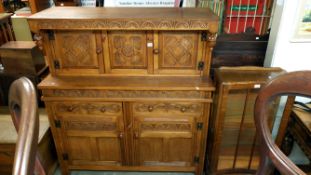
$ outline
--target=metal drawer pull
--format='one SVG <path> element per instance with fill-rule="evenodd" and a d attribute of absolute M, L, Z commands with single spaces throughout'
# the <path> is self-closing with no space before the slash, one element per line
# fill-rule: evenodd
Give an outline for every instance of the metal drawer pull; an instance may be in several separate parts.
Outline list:
<path fill-rule="evenodd" d="M 100 111 L 104 113 L 105 111 L 106 113 L 106 108 L 105 107 L 101 107 Z"/>
<path fill-rule="evenodd" d="M 74 107 L 73 106 L 69 106 L 67 109 L 68 112 L 72 112 L 74 109 Z"/>
<path fill-rule="evenodd" d="M 148 105 L 148 111 L 151 112 L 152 112 L 154 108 L 152 108 L 154 107 L 150 105 L 149 107 Z"/>
<path fill-rule="evenodd" d="M 186 112 L 187 108 L 185 107 L 181 107 L 180 111 L 182 112 Z"/>

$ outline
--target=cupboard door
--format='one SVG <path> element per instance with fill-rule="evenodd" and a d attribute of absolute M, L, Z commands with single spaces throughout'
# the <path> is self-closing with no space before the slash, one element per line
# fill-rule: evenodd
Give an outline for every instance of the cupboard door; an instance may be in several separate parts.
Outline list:
<path fill-rule="evenodd" d="M 203 43 L 200 39 L 200 32 L 189 32 L 163 31 L 158 33 L 158 48 L 155 48 L 156 52 L 155 52 L 155 73 L 164 74 L 200 74 L 200 70 L 198 70 L 198 65 L 202 58 L 203 51 L 202 46 L 203 48 Z"/>
<path fill-rule="evenodd" d="M 110 58 L 105 60 L 106 67 L 106 71 L 109 73 L 147 73 L 148 62 L 147 45 L 147 32 L 143 31 L 110 31 L 106 34 L 108 35 L 108 40 L 105 44 L 105 50 L 110 50 L 106 53 L 105 57 Z"/>
<path fill-rule="evenodd" d="M 196 137 L 196 119 L 195 117 L 178 116 L 162 117 L 154 117 L 150 116 L 146 117 L 140 116 L 134 116 L 134 147 L 135 161 L 136 165 L 141 166 L 194 166 L 193 162 L 195 154 L 195 150 L 197 142 Z"/>
<path fill-rule="evenodd" d="M 80 113 L 73 113 L 65 112 L 65 113 L 60 110 L 60 112 L 56 112 L 56 116 L 59 121 L 60 129 L 59 129 L 62 139 L 61 139 L 64 145 L 64 154 L 68 155 L 68 160 L 70 165 L 87 165 L 120 166 L 125 163 L 124 160 L 124 142 L 123 138 L 124 134 L 124 128 L 123 119 L 122 115 L 108 115 L 108 113 L 105 115 L 89 115 L 82 112 Z M 98 106 L 102 104 L 99 103 L 92 106 Z M 59 105 L 55 105 L 55 107 L 59 107 Z M 106 106 L 109 105 L 104 103 Z M 96 114 L 99 112 L 94 112 Z"/>
<path fill-rule="evenodd" d="M 99 72 L 100 66 L 99 62 L 103 60 L 101 44 L 96 44 L 101 42 L 96 40 L 100 37 L 96 37 L 96 33 L 92 31 L 56 31 L 54 35 L 55 39 L 54 46 L 54 56 L 53 67 L 56 73 L 63 74 L 78 74 L 80 75 L 83 71 L 83 74 L 98 74 Z"/>

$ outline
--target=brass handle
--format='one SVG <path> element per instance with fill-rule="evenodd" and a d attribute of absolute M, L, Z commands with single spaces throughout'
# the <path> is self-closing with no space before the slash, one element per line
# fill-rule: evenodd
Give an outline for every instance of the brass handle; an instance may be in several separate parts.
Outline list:
<path fill-rule="evenodd" d="M 132 127 L 132 123 L 131 123 L 127 125 L 127 129 L 133 128 Z"/>
<path fill-rule="evenodd" d="M 122 138 L 124 137 L 124 133 L 122 132 L 119 133 L 119 138 L 123 139 Z"/>
<path fill-rule="evenodd" d="M 159 49 L 154 49 L 153 52 L 155 54 L 159 54 Z"/>
<path fill-rule="evenodd" d="M 179 110 L 182 112 L 186 112 L 187 108 L 185 107 L 183 107 Z"/>
<path fill-rule="evenodd" d="M 69 106 L 67 109 L 68 112 L 72 112 L 74 109 L 74 107 L 73 106 Z"/>
<path fill-rule="evenodd" d="M 149 105 L 148 107 L 148 111 L 151 112 L 152 112 L 154 108 L 152 107 L 154 106 Z"/>
<path fill-rule="evenodd" d="M 134 137 L 136 140 L 139 136 L 139 135 L 137 131 L 135 132 L 134 133 Z"/>
<path fill-rule="evenodd" d="M 97 55 L 98 54 L 102 53 L 102 49 L 101 48 L 97 48 L 96 51 Z"/>
<path fill-rule="evenodd" d="M 101 107 L 100 111 L 103 113 L 106 112 L 106 108 L 105 107 Z"/>

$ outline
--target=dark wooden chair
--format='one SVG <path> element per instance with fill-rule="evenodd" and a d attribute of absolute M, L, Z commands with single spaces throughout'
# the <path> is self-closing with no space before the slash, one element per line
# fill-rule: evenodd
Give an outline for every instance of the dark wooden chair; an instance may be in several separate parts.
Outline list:
<path fill-rule="evenodd" d="M 36 171 L 38 175 L 39 174 L 44 174 L 43 168 L 38 158 L 36 158 L 37 147 L 38 143 L 39 125 L 38 111 L 37 102 L 36 91 L 34 86 L 30 80 L 24 77 L 12 82 L 9 93 L 9 107 L 14 125 L 18 133 L 18 139 L 16 144 L 14 161 L 13 172 L 14 175 L 29 175 Z"/>
<path fill-rule="evenodd" d="M 300 71 L 298 72 L 294 72 L 281 75 L 272 80 L 263 87 L 259 93 L 255 105 L 255 125 L 261 141 L 261 158 L 259 167 L 257 173 L 259 175 L 269 174 L 269 170 L 271 170 L 271 160 L 274 165 L 282 174 L 291 175 L 307 175 L 293 163 L 277 146 L 272 139 L 271 132 L 267 124 L 268 116 L 266 115 L 268 110 L 268 105 L 272 100 L 278 96 L 287 95 L 296 96 L 311 97 L 311 71 Z"/>

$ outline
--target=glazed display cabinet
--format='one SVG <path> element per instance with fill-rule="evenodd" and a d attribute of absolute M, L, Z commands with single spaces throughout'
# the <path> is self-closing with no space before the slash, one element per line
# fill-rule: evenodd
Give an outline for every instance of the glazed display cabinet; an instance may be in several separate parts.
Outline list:
<path fill-rule="evenodd" d="M 254 121 L 254 106 L 257 95 L 261 87 L 270 79 L 285 72 L 279 68 L 245 67 L 223 67 L 215 70 L 216 91 L 214 95 L 212 116 L 210 118 L 209 132 L 208 139 L 206 169 L 211 174 L 226 174 L 241 173 L 254 174 L 258 168 L 260 147 Z M 279 103 L 279 99 L 278 99 L 270 103 L 269 120 L 269 124 L 271 131 L 274 126 L 277 111 Z M 279 144 L 282 139 L 287 123 L 287 121 L 284 117 L 281 121 L 276 143 Z"/>

